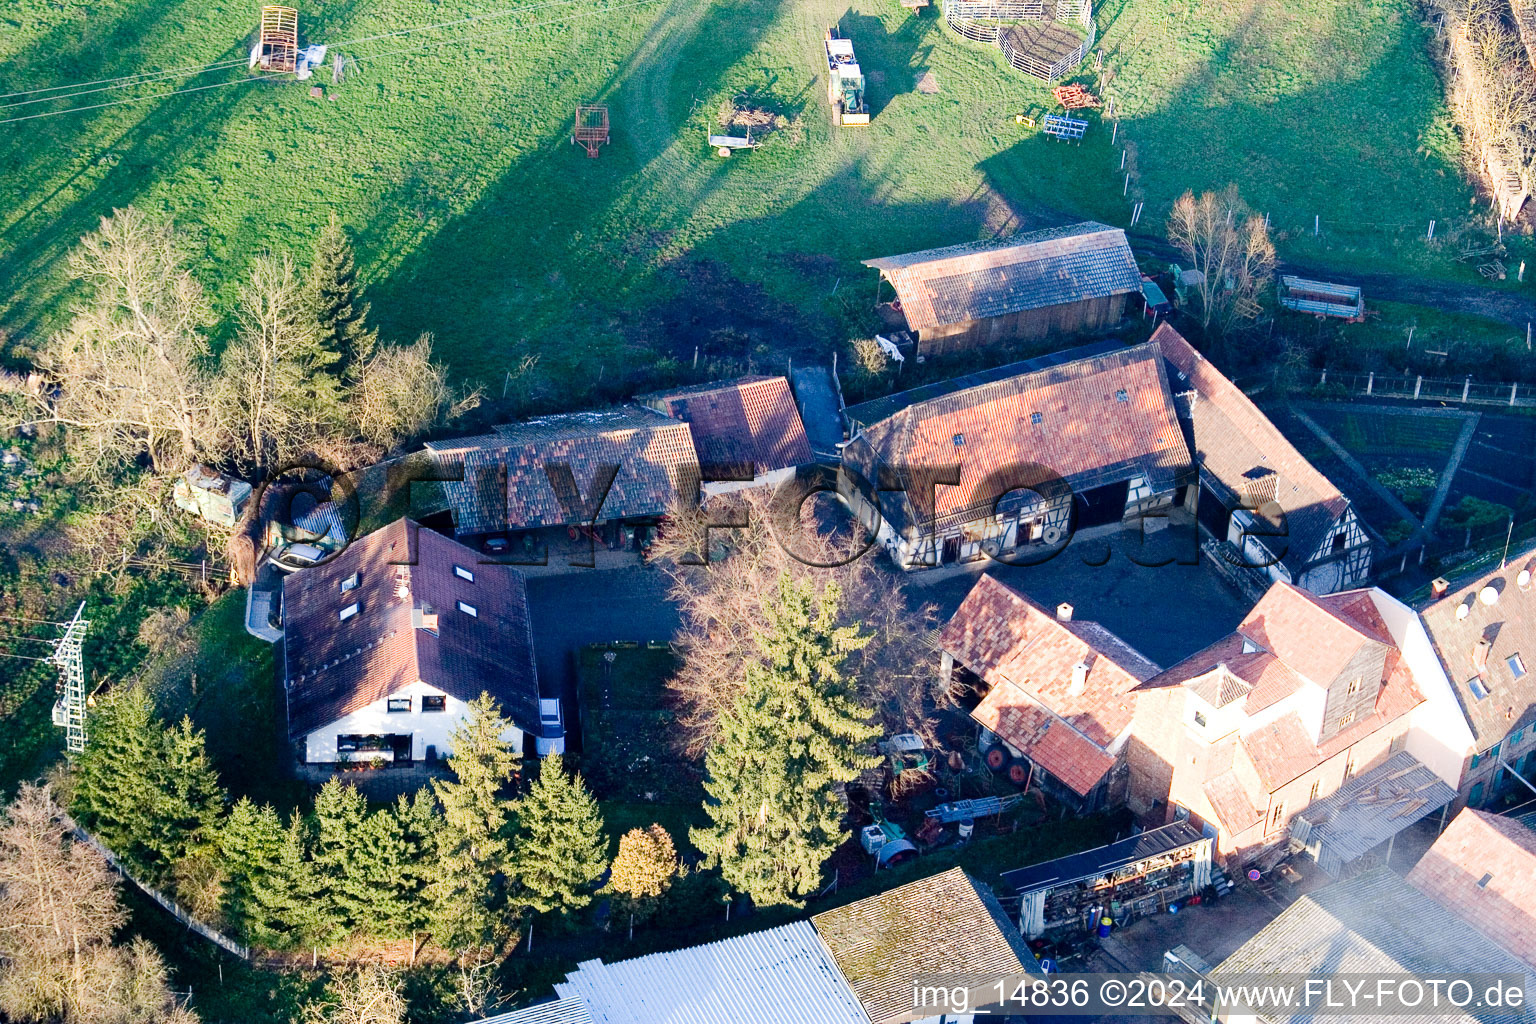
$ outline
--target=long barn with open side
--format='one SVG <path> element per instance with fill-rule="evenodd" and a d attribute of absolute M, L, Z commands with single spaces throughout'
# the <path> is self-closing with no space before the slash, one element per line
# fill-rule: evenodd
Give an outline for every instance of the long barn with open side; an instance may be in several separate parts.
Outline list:
<path fill-rule="evenodd" d="M 1141 275 L 1123 231 L 1100 223 L 1085 223 L 865 261 L 881 273 L 880 298 L 885 298 L 888 283 L 895 297 L 876 306 L 893 328 L 904 328 L 916 338 L 918 355 L 923 356 L 973 349 L 1010 339 L 1043 337 L 1053 333 L 1069 334 L 1111 327 L 1125 316 L 1127 297 L 1140 292 Z"/>

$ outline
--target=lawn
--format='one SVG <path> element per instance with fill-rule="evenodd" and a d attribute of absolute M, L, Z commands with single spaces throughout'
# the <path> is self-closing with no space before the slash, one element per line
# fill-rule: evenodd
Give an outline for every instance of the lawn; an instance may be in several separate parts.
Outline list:
<path fill-rule="evenodd" d="M 396 339 L 430 330 L 456 374 L 484 383 L 499 402 L 507 370 L 528 354 L 539 362 L 507 395 L 508 412 L 604 398 L 691 373 L 696 348 L 702 372 L 824 353 L 868 328 L 873 279 L 857 260 L 1074 216 L 1125 222 L 1129 211 L 1107 125 L 1095 124 L 1083 146 L 1052 143 L 1013 124 L 1012 113 L 1048 102 L 1044 89 L 1008 69 L 996 51 L 953 37 L 933 11 L 914 18 L 889 0 L 733 0 L 555 0 L 506 17 L 496 0 L 326 0 L 300 12 L 304 35 L 357 59 L 343 82 L 244 81 L 244 69 L 167 78 L 163 87 L 216 86 L 200 92 L 0 126 L 0 329 L 31 343 L 59 324 L 69 300 L 60 257 L 99 215 L 130 202 L 173 215 L 190 235 L 199 273 L 226 310 L 240 276 L 260 249 L 299 247 L 332 210 L 356 230 L 376 320 Z M 1415 240 L 1422 221 L 1464 219 L 1472 193 L 1454 174 L 1455 144 L 1409 0 L 1224 3 L 1220 0 L 1110 0 L 1099 12 L 1100 26 L 1150 231 L 1178 191 L 1237 183 L 1257 207 L 1270 211 L 1287 251 L 1341 265 L 1476 277 Z M 241 57 L 256 8 L 230 0 L 18 0 L 0 18 L 0 92 Z M 836 20 L 853 39 L 869 79 L 874 123 L 866 129 L 831 128 L 817 75 L 823 29 Z M 722 103 L 736 97 L 791 119 L 763 148 L 721 161 L 703 143 Z M 589 99 L 611 106 L 615 139 L 592 161 L 566 139 L 574 104 Z M 476 17 L 471 24 L 362 41 L 409 28 Z M 934 96 L 913 90 L 925 70 L 939 80 Z M 88 98 L 102 103 L 136 94 L 115 88 Z M 12 116 L 56 109 L 45 103 L 6 110 Z M 1317 241 L 1308 234 L 1314 212 L 1325 226 Z"/>

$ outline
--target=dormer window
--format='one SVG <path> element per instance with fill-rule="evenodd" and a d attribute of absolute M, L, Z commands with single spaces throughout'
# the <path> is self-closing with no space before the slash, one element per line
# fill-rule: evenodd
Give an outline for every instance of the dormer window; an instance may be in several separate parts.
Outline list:
<path fill-rule="evenodd" d="M 360 582 L 360 577 L 359 573 L 355 572 L 346 578 L 340 581 L 339 588 L 341 593 L 345 593 L 357 588 Z"/>
<path fill-rule="evenodd" d="M 1473 676 L 1467 682 L 1467 687 L 1475 699 L 1480 701 L 1486 699 L 1489 695 L 1489 690 L 1479 676 Z"/>
<path fill-rule="evenodd" d="M 338 617 L 338 621 L 345 621 L 358 614 L 360 607 L 359 603 L 355 602 L 339 610 Z"/>
<path fill-rule="evenodd" d="M 455 564 L 453 568 L 456 576 L 469 582 L 473 583 L 475 579 L 474 573 L 463 566 Z"/>
<path fill-rule="evenodd" d="M 472 617 L 478 617 L 478 611 L 476 607 L 460 600 L 457 605 L 459 611 Z"/>
<path fill-rule="evenodd" d="M 1514 679 L 1519 679 L 1526 675 L 1526 670 L 1519 652 L 1513 654 L 1506 659 L 1506 663 Z"/>

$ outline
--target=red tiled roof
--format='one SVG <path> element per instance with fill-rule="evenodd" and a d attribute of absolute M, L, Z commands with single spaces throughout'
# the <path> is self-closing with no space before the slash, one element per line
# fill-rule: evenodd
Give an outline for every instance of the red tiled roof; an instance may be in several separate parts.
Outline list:
<path fill-rule="evenodd" d="M 688 424 L 705 478 L 728 478 L 731 473 L 744 469 L 746 475 L 756 475 L 811 462 L 814 457 L 787 379 L 776 376 L 751 376 L 636 397 L 639 403 Z"/>
<path fill-rule="evenodd" d="M 1347 592 L 1322 600 L 1288 583 L 1275 583 L 1237 627 L 1237 631 L 1284 662 L 1288 667 L 1314 682 L 1326 686 L 1341 674 L 1362 644 L 1367 642 L 1390 643 L 1376 635 L 1376 624 L 1360 618 L 1355 596 L 1367 597 L 1361 592 Z"/>
<path fill-rule="evenodd" d="M 1264 813 L 1244 787 L 1235 771 L 1227 770 L 1204 783 L 1203 790 L 1215 814 L 1216 819 L 1232 834 L 1237 834 L 1260 820 Z"/>
<path fill-rule="evenodd" d="M 1407 876 L 1407 881 L 1528 964 L 1536 967 L 1536 834 L 1516 820 L 1468 808 L 1461 811 Z"/>
<path fill-rule="evenodd" d="M 1166 490 L 1182 480 L 1191 462 L 1164 377 L 1163 361 L 1152 346 L 1142 345 L 990 383 L 912 405 L 866 428 L 851 446 L 850 458 L 868 462 L 872 482 L 880 472 L 892 472 L 908 485 L 891 513 L 897 529 L 960 514 L 992 513 L 1000 478 L 1008 478 L 1004 489 L 1051 485 L 1057 477 L 1078 491 L 1142 475 L 1155 490 Z M 923 486 L 920 475 L 958 464 L 960 485 Z"/>
<path fill-rule="evenodd" d="M 1241 742 L 1267 791 L 1272 793 L 1288 782 L 1304 774 L 1321 762 L 1322 758 L 1311 736 L 1296 713 L 1292 712 L 1243 736 Z"/>
<path fill-rule="evenodd" d="M 1102 748 L 1111 743 L 1130 723 L 1134 709 L 1131 693 L 1140 683 L 1156 674 L 1159 668 L 1101 625 L 1086 621 L 1062 621 L 989 575 L 982 575 L 940 634 L 939 646 L 993 687 L 1006 682 L 1017 686 Z M 1074 668 L 1081 661 L 1088 669 L 1082 693 L 1070 693 Z"/>
<path fill-rule="evenodd" d="M 1033 761 L 1042 769 L 1080 795 L 1087 795 L 1114 764 L 1115 758 L 1061 719 L 1049 713 L 1032 700 L 1022 688 L 1008 681 L 1003 681 L 993 687 L 972 714 L 973 718 Z"/>
<path fill-rule="evenodd" d="M 487 691 L 500 702 L 508 716 L 525 732 L 538 729 L 538 690 L 525 585 L 522 574 L 507 566 L 479 564 L 476 552 L 404 518 L 352 543 L 331 561 L 288 575 L 283 586 L 285 680 L 290 737 L 297 738 L 419 681 L 467 702 Z M 414 627 L 414 611 L 425 606 L 437 611 L 439 625 L 436 634 Z M 457 609 L 460 599 L 478 611 L 474 617 Z M 454 573 L 456 564 L 475 575 L 472 582 Z M 356 585 L 343 592 L 340 585 L 355 574 Z M 358 609 L 343 620 L 339 613 L 354 604 Z"/>

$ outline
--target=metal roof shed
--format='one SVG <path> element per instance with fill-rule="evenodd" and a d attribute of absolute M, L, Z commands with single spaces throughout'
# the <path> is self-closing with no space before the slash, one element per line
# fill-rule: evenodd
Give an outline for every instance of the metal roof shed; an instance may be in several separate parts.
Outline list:
<path fill-rule="evenodd" d="M 1309 805 L 1291 821 L 1290 836 L 1306 847 L 1322 869 L 1337 878 L 1344 868 L 1411 825 L 1454 800 L 1457 792 L 1406 751 L 1400 751 L 1378 766 L 1354 778 L 1330 796 Z"/>
<path fill-rule="evenodd" d="M 581 999 L 569 998 L 543 1003 L 477 1021 L 469 1024 L 594 1024 L 593 1019 Z"/>
<path fill-rule="evenodd" d="M 1135 866 L 1160 858 L 1172 858 L 1185 850 L 1187 859 L 1193 860 L 1193 890 L 1197 892 L 1210 883 L 1213 840 L 1186 821 L 1179 821 L 1104 846 L 1001 874 L 1002 878 L 1022 899 L 1020 926 L 1025 935 L 1035 938 L 1045 930 L 1045 908 L 1047 895 L 1058 889 L 1115 875 Z"/>

